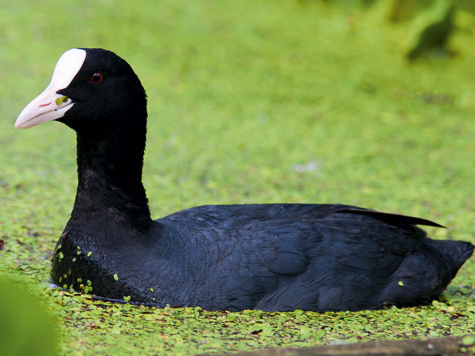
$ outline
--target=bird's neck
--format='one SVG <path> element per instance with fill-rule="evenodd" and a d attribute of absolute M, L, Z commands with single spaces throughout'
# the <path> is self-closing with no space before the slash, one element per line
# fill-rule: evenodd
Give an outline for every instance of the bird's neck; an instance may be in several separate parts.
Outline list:
<path fill-rule="evenodd" d="M 122 225 L 140 230 L 148 229 L 152 223 L 145 190 L 141 181 L 142 177 L 143 157 L 145 146 L 145 128 L 142 132 L 135 130 L 123 133 L 102 131 L 77 133 L 77 147 L 78 185 L 75 203 L 72 214 L 72 219 L 89 220 L 99 219 L 109 221 L 114 224 Z"/>

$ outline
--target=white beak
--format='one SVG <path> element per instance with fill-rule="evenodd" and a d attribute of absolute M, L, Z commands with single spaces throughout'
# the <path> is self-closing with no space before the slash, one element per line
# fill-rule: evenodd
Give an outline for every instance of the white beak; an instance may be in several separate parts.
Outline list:
<path fill-rule="evenodd" d="M 65 96 L 56 93 L 59 91 L 69 86 L 69 85 L 81 68 L 86 58 L 86 51 L 79 49 L 72 49 L 65 52 L 60 58 L 57 63 L 50 83 L 47 88 L 24 108 L 18 117 L 15 123 L 15 128 L 28 128 L 49 121 L 55 120 L 63 117 L 66 112 L 73 107 L 74 103 L 72 100 Z"/>

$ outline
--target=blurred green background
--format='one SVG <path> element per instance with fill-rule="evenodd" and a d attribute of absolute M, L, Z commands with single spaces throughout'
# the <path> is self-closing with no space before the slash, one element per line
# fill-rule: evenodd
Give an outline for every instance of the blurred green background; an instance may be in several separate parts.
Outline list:
<path fill-rule="evenodd" d="M 427 229 L 432 237 L 475 241 L 474 186 L 475 122 L 475 16 L 471 1 L 401 1 L 243 0 L 228 2 L 209 0 L 179 1 L 33 1 L 3 1 L 0 7 L 0 240 L 0 275 L 22 280 L 60 322 L 59 354 L 191 353 L 246 350 L 270 346 L 308 346 L 342 341 L 359 342 L 377 339 L 454 335 L 475 333 L 475 261 L 469 260 L 439 302 L 427 307 L 360 313 L 209 313 L 196 308 L 159 310 L 94 302 L 83 296 L 60 292 L 47 287 L 51 251 L 69 216 L 76 188 L 75 134 L 63 125 L 50 123 L 25 131 L 12 129 L 20 110 L 48 85 L 57 58 L 71 47 L 102 47 L 114 51 L 130 63 L 143 82 L 149 96 L 149 122 L 144 177 L 153 215 L 157 217 L 196 205 L 209 204 L 293 202 L 306 203 L 344 203 L 429 218 L 447 226 L 448 230 Z"/>

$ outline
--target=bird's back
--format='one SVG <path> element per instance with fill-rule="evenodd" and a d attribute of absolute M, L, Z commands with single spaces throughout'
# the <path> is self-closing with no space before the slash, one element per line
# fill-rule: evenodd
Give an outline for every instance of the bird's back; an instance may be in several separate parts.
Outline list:
<path fill-rule="evenodd" d="M 427 238 L 424 231 L 403 220 L 407 217 L 401 216 L 390 223 L 371 215 L 357 213 L 359 208 L 341 205 L 270 204 L 259 205 L 201 206 L 170 215 L 157 221 L 171 228 L 170 236 L 181 251 L 188 249 L 187 257 L 196 279 L 201 281 L 202 287 L 196 286 L 196 295 L 208 296 L 197 304 L 214 309 L 228 309 L 235 310 L 253 308 L 265 310 L 353 310 L 383 307 L 385 305 L 415 305 L 428 302 L 440 294 L 466 259 L 471 255 L 473 248 L 469 243 L 451 242 L 450 248 Z M 410 291 L 428 280 L 433 281 L 418 293 Z"/>

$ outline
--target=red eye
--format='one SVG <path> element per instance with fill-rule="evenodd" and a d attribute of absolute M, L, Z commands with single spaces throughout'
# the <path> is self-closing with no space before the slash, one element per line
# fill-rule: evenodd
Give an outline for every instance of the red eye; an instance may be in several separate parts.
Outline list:
<path fill-rule="evenodd" d="M 98 72 L 96 73 L 94 73 L 90 78 L 90 82 L 94 84 L 98 84 L 102 83 L 104 78 L 102 74 Z"/>

